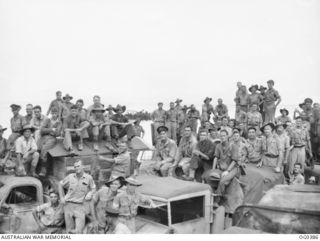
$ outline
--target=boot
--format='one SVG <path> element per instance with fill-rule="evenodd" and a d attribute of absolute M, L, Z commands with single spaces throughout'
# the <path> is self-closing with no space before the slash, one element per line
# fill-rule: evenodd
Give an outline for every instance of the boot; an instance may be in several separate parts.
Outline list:
<path fill-rule="evenodd" d="M 36 167 L 35 166 L 31 166 L 30 171 L 30 175 L 33 177 L 38 178 L 39 177 L 37 173 L 36 175 Z"/>

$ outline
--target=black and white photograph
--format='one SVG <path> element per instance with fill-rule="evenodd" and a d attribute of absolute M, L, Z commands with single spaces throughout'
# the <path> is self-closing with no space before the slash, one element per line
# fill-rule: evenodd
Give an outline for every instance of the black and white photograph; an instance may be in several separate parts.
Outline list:
<path fill-rule="evenodd" d="M 111 234 L 154 234 L 143 238 L 149 241 L 164 233 L 184 240 L 195 236 L 179 236 L 174 234 L 199 234 L 206 239 L 252 237 L 264 239 L 269 234 L 278 234 L 270 237 L 278 240 L 286 234 L 291 234 L 292 240 L 318 240 L 320 232 L 320 0 L 0 0 L 0 239 L 62 239 L 75 240 L 89 238 L 103 240 Z M 141 236 L 126 236 L 130 241 Z"/>

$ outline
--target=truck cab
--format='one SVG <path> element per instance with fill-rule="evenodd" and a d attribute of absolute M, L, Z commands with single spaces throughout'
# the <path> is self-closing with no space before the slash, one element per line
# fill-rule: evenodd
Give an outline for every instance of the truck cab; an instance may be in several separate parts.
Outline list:
<path fill-rule="evenodd" d="M 43 188 L 41 183 L 38 179 L 31 177 L 18 177 L 6 175 L 0 177 L 0 208 L 1 218 L 0 233 L 36 233 L 38 228 L 37 224 L 33 217 L 32 212 L 34 208 L 48 200 L 43 194 Z"/>

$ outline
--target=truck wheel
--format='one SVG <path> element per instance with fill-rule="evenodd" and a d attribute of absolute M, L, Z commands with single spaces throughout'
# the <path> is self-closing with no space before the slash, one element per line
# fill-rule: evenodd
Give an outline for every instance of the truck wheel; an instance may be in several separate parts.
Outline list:
<path fill-rule="evenodd" d="M 223 229 L 224 231 L 225 215 L 225 208 L 223 206 L 219 206 L 215 211 L 215 215 L 213 223 L 213 233 L 215 234 L 222 233 Z"/>

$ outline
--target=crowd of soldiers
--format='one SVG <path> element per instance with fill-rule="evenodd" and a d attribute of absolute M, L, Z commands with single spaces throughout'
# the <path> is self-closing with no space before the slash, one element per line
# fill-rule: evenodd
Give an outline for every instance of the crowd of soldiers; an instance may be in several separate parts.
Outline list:
<path fill-rule="evenodd" d="M 320 108 L 318 103 L 313 103 L 312 99 L 307 98 L 299 106 L 301 110 L 295 109 L 292 122 L 287 109 L 280 109 L 280 115 L 276 118 L 276 110 L 281 101 L 278 91 L 274 89 L 274 80 L 268 80 L 268 87 L 253 85 L 249 88 L 250 95 L 245 85 L 238 81 L 235 99 L 236 110 L 234 119 L 230 118 L 227 106 L 220 97 L 215 107 L 211 104 L 212 98 L 206 97 L 203 102 L 201 113 L 194 105 L 188 106 L 180 104 L 184 101 L 180 99 L 170 103 L 169 110 L 163 110 L 163 103 L 158 103 L 158 109 L 151 114 L 153 133 L 152 140 L 155 147 L 152 159 L 136 166 L 136 172 L 131 177 L 130 169 L 131 159 L 128 149 L 133 138 L 143 138 L 144 132 L 139 119 L 131 120 L 124 114 L 126 107 L 121 105 L 104 107 L 99 96 L 94 96 L 92 105 L 85 109 L 83 100 L 79 98 L 74 105 L 72 96 L 67 94 L 63 97 L 60 91 L 56 91 L 56 98 L 50 104 L 45 116 L 40 105 L 27 104 L 25 116 L 20 115 L 21 106 L 12 103 L 11 133 L 7 141 L 2 134 L 7 128 L 0 127 L 0 147 L 1 171 L 12 169 L 14 174 L 18 176 L 30 175 L 36 178 L 47 175 L 47 153 L 60 139 L 69 156 L 75 156 L 74 146 L 81 152 L 86 138 L 92 143 L 92 149 L 99 152 L 99 142 L 104 142 L 106 147 L 118 154 L 113 158 L 99 156 L 100 160 L 113 163 L 111 177 L 97 190 L 95 182 L 90 174 L 85 173 L 80 159 L 73 164 L 75 172 L 70 174 L 59 183 L 59 189 L 50 191 L 50 202 L 37 207 L 33 212 L 39 226 L 39 232 L 61 232 L 61 227 L 64 222 L 67 233 L 135 233 L 135 218 L 140 202 L 155 208 L 151 199 L 137 192 L 136 187 L 141 185 L 133 176 L 140 174 L 150 174 L 164 177 L 171 176 L 185 180 L 208 183 L 217 195 L 223 196 L 227 187 L 234 178 L 246 174 L 244 165 L 253 165 L 257 168 L 270 167 L 275 173 L 284 173 L 288 184 L 303 184 L 307 182 L 315 182 L 315 176 L 305 181 L 304 170 L 306 165 L 314 166 L 314 160 L 319 161 Z M 136 159 L 138 153 L 132 153 Z M 88 215 L 91 221 L 87 224 Z"/>

